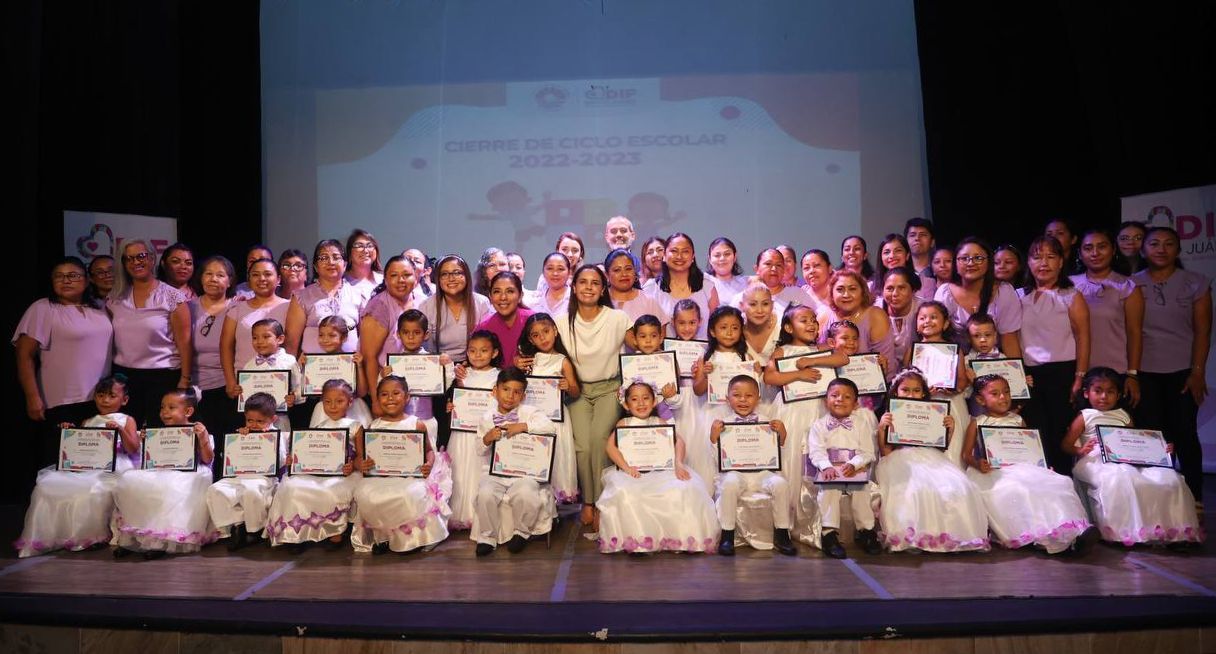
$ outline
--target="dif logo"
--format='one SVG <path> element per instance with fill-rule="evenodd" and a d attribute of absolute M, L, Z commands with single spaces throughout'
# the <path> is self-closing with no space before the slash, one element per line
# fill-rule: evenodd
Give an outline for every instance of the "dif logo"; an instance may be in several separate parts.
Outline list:
<path fill-rule="evenodd" d="M 534 98 L 539 108 L 547 110 L 555 110 L 561 108 L 567 101 L 568 95 L 565 89 L 555 86 L 547 86 L 541 88 L 535 93 Z"/>
<path fill-rule="evenodd" d="M 614 88 L 607 84 L 601 85 L 592 84 L 584 94 L 587 105 L 629 105 L 635 102 L 638 91 L 633 88 Z"/>
<path fill-rule="evenodd" d="M 1146 226 L 1151 227 L 1159 226 L 1170 227 L 1177 231 L 1180 239 L 1187 240 L 1197 238 L 1216 238 L 1216 213 L 1208 212 L 1205 216 L 1183 215 L 1176 215 L 1168 206 L 1155 206 L 1149 212 L 1145 221 Z"/>

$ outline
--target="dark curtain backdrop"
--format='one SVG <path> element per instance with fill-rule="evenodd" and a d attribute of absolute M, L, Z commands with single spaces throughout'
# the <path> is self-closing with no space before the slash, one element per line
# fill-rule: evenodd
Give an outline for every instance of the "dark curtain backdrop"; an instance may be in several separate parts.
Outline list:
<path fill-rule="evenodd" d="M 1210 90 L 1216 75 L 1216 3 L 1141 3 L 1090 5 L 1059 2 L 1002 5 L 998 11 L 982 3 L 916 2 L 932 209 L 944 242 L 978 231 L 999 242 L 1025 243 L 1048 217 L 1064 216 L 1084 225 L 1117 223 L 1120 196 L 1216 181 L 1216 103 Z M 48 2 L 41 0 L 13 0 L 0 4 L 7 115 L 4 155 L 11 180 L 0 197 L 7 237 L 9 299 L 2 322 L 9 335 L 26 306 L 46 290 L 47 264 L 62 251 L 62 210 L 66 208 L 177 216 L 180 236 L 201 254 L 220 253 L 239 261 L 243 248 L 261 235 L 258 4 L 251 1 L 182 2 L 173 0 Z M 21 444 L 29 430 L 14 372 L 12 347 L 0 348 L 7 420 L 6 473 L 0 477 L 0 501 L 24 502 L 33 478 L 33 448 Z"/>

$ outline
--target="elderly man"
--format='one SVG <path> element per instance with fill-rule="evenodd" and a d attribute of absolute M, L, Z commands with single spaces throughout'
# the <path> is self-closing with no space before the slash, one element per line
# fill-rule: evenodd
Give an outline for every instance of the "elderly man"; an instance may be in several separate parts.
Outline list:
<path fill-rule="evenodd" d="M 608 220 L 605 227 L 604 234 L 604 239 L 609 251 L 619 248 L 629 250 L 634 242 L 636 237 L 633 225 L 629 218 L 622 215 L 618 215 Z"/>

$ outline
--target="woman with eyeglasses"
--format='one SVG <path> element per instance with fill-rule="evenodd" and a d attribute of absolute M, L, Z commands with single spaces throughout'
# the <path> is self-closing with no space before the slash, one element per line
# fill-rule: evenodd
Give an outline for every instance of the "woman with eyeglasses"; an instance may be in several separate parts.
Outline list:
<path fill-rule="evenodd" d="M 125 241 L 120 254 L 122 267 L 106 304 L 114 329 L 114 347 L 113 372 L 125 374 L 128 379 L 128 402 L 125 412 L 136 420 L 137 425 L 160 426 L 159 405 L 165 392 L 174 388 L 186 389 L 192 385 L 193 353 L 190 314 L 185 299 L 179 291 L 154 277 L 157 266 L 155 251 L 143 239 Z"/>
<path fill-rule="evenodd" d="M 235 269 L 229 260 L 221 256 L 211 256 L 201 263 L 195 283 L 203 293 L 188 303 L 192 327 L 192 340 L 195 352 L 193 378 L 199 391 L 195 419 L 205 425 L 215 434 L 224 434 L 238 427 L 235 403 L 226 393 L 226 377 L 222 361 L 222 333 L 230 308 L 238 303 L 232 300 L 235 294 Z M 216 441 L 217 452 L 222 452 L 222 437 Z"/>
<path fill-rule="evenodd" d="M 1143 223 L 1132 221 L 1122 222 L 1117 232 L 1116 243 L 1118 248 L 1113 266 L 1120 274 L 1129 275 L 1141 271 L 1148 265 L 1141 254 L 1141 250 L 1146 233 L 1146 228 Z"/>
<path fill-rule="evenodd" d="M 114 284 L 115 261 L 114 257 L 107 255 L 101 255 L 93 258 L 88 264 L 88 281 L 91 288 L 93 300 L 100 307 L 108 296 Z"/>
<path fill-rule="evenodd" d="M 51 270 L 49 291 L 45 297 L 31 304 L 21 318 L 12 339 L 16 352 L 17 377 L 24 394 L 27 416 L 38 424 L 41 435 L 39 466 L 53 464 L 58 460 L 59 424 L 65 422 L 79 424 L 96 412 L 92 398 L 94 385 L 110 371 L 113 328 L 107 315 L 96 304 L 88 280 L 84 263 L 76 257 L 65 257 L 57 262 Z"/>
<path fill-rule="evenodd" d="M 1022 325 L 1022 308 L 1014 287 L 1008 283 L 996 281 L 992 263 L 992 250 L 983 240 L 976 237 L 968 237 L 963 239 L 954 251 L 954 274 L 951 281 L 938 287 L 934 299 L 948 308 L 951 321 L 962 345 L 967 343 L 967 320 L 974 314 L 987 314 L 993 317 L 999 334 L 1000 350 L 1006 357 L 1021 357 L 1020 332 Z"/>
<path fill-rule="evenodd" d="M 1161 430 L 1173 445 L 1184 477 L 1201 508 L 1203 479 L 1202 454 L 1196 424 L 1198 409 L 1207 394 L 1205 374 L 1210 345 L 1212 318 L 1212 302 L 1209 279 L 1201 274 L 1183 269 L 1180 257 L 1180 241 L 1178 233 L 1170 227 L 1159 226 L 1148 229 L 1141 250 L 1148 267 L 1131 276 L 1145 296 L 1145 308 L 1141 372 L 1141 401 L 1137 411 L 1136 424 L 1144 428 Z"/>
<path fill-rule="evenodd" d="M 308 284 L 309 272 L 308 259 L 305 253 L 297 249 L 286 249 L 280 255 L 278 261 L 278 267 L 280 283 L 276 290 L 276 295 L 285 300 L 290 300 L 294 293 L 304 288 Z"/>
<path fill-rule="evenodd" d="M 362 229 L 354 229 L 346 241 L 345 256 L 347 267 L 345 274 L 345 281 L 359 292 L 362 297 L 359 307 L 361 309 L 375 292 L 376 288 L 384 281 L 380 262 L 378 242 L 370 232 Z"/>
<path fill-rule="evenodd" d="M 1131 279 L 1113 270 L 1116 249 L 1108 231 L 1095 228 L 1085 232 L 1081 238 L 1080 257 L 1087 271 L 1071 277 L 1072 282 L 1085 299 L 1089 309 L 1091 343 L 1090 367 L 1108 367 L 1125 376 L 1122 392 L 1132 408 L 1140 402 L 1140 387 L 1137 377 L 1142 357 L 1142 333 L 1145 308 L 1144 295 Z"/>

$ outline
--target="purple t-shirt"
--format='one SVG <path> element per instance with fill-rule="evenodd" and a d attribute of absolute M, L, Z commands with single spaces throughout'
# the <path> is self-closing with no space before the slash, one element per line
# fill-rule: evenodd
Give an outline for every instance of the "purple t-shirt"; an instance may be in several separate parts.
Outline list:
<path fill-rule="evenodd" d="M 1084 274 L 1073 275 L 1069 278 L 1085 299 L 1089 310 L 1090 344 L 1090 367 L 1109 367 L 1122 374 L 1128 370 L 1126 318 L 1125 309 L 1126 300 L 1135 290 L 1134 280 L 1112 271 L 1105 279 L 1091 280 Z"/>
<path fill-rule="evenodd" d="M 339 284 L 332 295 L 324 290 L 319 283 L 313 283 L 296 292 L 293 298 L 305 312 L 306 321 L 299 352 L 308 353 L 322 352 L 318 340 L 319 322 L 330 315 L 339 316 L 347 324 L 349 331 L 341 349 L 345 352 L 358 352 L 357 325 L 361 310 L 367 299 L 363 289 L 347 282 L 344 278 Z"/>
<path fill-rule="evenodd" d="M 180 367 L 180 356 L 170 323 L 170 314 L 185 301 L 180 292 L 165 283 L 157 282 L 143 307 L 138 308 L 134 305 L 133 294 L 130 289 L 123 298 L 107 300 L 106 306 L 110 313 L 114 331 L 115 352 L 113 362 L 121 366 L 136 369 L 175 369 Z"/>
<path fill-rule="evenodd" d="M 366 304 L 359 319 L 370 318 L 387 331 L 387 335 L 378 355 L 378 359 L 382 367 L 386 362 L 387 353 L 398 351 L 401 346 L 397 334 L 397 322 L 401 314 L 410 308 L 415 308 L 415 301 L 412 294 L 410 298 L 410 306 L 404 306 L 387 291 L 383 291 L 371 297 Z"/>
<path fill-rule="evenodd" d="M 889 378 L 899 367 L 900 361 L 895 359 L 893 330 L 889 328 L 885 336 L 876 340 L 871 337 L 871 318 L 879 314 L 867 310 L 856 323 L 859 331 L 858 348 L 857 353 L 868 353 L 873 352 L 884 356 L 887 361 L 887 366 L 884 371 Z M 826 312 L 828 320 L 820 320 L 820 330 L 819 341 L 822 345 L 827 343 L 828 331 L 831 324 L 839 320 L 834 311 L 829 308 Z M 886 315 L 884 310 L 881 315 Z"/>
<path fill-rule="evenodd" d="M 1210 292 L 1210 280 L 1201 274 L 1188 270 L 1178 269 L 1162 283 L 1153 282 L 1146 269 L 1131 276 L 1136 286 L 1141 288 L 1145 298 L 1145 313 L 1143 329 L 1143 354 L 1141 368 L 1144 372 L 1161 373 L 1174 372 L 1191 368 L 1191 349 L 1194 337 L 1193 330 L 1193 305 Z"/>
<path fill-rule="evenodd" d="M 1076 343 L 1069 316 L 1069 310 L 1078 292 L 1075 288 L 1068 288 L 1026 292 L 1023 288 L 1017 291 L 1022 305 L 1023 325 L 1021 332 L 1023 356 L 1027 365 L 1042 365 L 1048 363 L 1072 361 L 1076 359 Z"/>
<path fill-rule="evenodd" d="M 87 401 L 91 398 L 95 383 L 110 372 L 113 328 L 105 312 L 93 307 L 69 306 L 42 299 L 31 304 L 22 317 L 11 340 L 15 344 L 23 333 L 38 342 L 40 364 L 37 371 L 38 383 L 44 404 L 47 408 Z"/>
<path fill-rule="evenodd" d="M 191 316 L 192 332 L 192 343 L 195 353 L 193 360 L 194 369 L 192 377 L 196 385 L 202 390 L 209 390 L 225 386 L 225 379 L 220 359 L 221 336 L 225 319 L 231 303 L 212 318 L 202 306 L 200 300 L 194 299 L 187 304 Z"/>
<path fill-rule="evenodd" d="M 1010 284 L 997 281 L 987 312 L 994 320 L 998 334 L 1007 334 L 1020 331 L 1022 327 L 1022 305 L 1016 292 Z M 957 303 L 951 291 L 956 286 L 952 284 L 945 284 L 937 288 L 934 299 L 947 307 L 959 343 L 965 346 L 968 342 L 966 324 L 972 313 Z"/>
<path fill-rule="evenodd" d="M 268 318 L 278 320 L 285 328 L 289 302 L 277 296 L 272 296 L 267 303 L 257 308 L 252 307 L 249 301 L 235 302 L 229 308 L 225 319 L 235 322 L 235 336 L 234 367 L 238 368 L 255 356 L 252 344 L 252 325 L 260 320 Z"/>
<path fill-rule="evenodd" d="M 522 336 L 524 323 L 534 312 L 522 306 L 518 306 L 514 326 L 508 326 L 496 310 L 488 314 L 476 325 L 475 330 L 485 329 L 495 334 L 498 338 L 502 349 L 503 363 L 503 368 L 513 365 L 519 342 Z"/>

